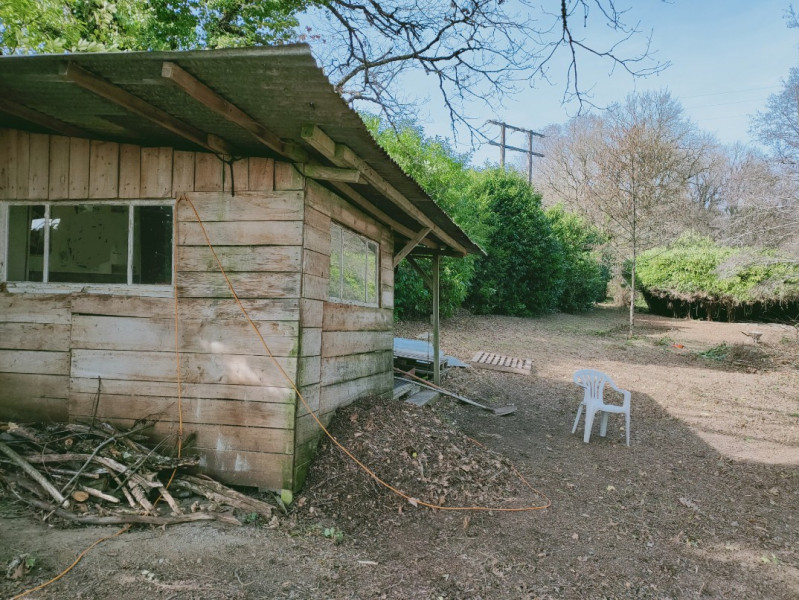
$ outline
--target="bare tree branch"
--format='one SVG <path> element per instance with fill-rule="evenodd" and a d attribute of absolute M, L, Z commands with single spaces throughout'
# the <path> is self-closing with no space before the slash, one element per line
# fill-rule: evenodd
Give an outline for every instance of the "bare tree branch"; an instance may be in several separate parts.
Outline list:
<path fill-rule="evenodd" d="M 320 9 L 326 29 L 316 49 L 335 87 L 348 101 L 361 107 L 371 105 L 392 122 L 403 119 L 415 99 L 406 99 L 401 89 L 407 74 L 421 73 L 433 78 L 435 83 L 429 88 L 448 111 L 453 132 L 457 137 L 459 126 L 465 126 L 472 142 L 483 137 L 473 118 L 477 105 L 493 107 L 524 86 L 549 80 L 549 68 L 564 50 L 569 58 L 563 100 L 577 100 L 580 106 L 590 105 L 590 91 L 578 77 L 578 63 L 588 55 L 606 61 L 612 69 L 620 68 L 635 77 L 657 73 L 668 65 L 652 60 L 647 39 L 644 51 L 632 52 L 629 48 L 643 37 L 638 25 L 625 24 L 626 12 L 618 9 L 615 0 L 562 0 L 559 13 L 550 13 L 531 0 L 500 1 L 494 0 L 392 0 L 387 2 L 342 0 L 325 0 Z M 605 47 L 575 34 L 574 23 L 581 15 L 583 24 L 605 25 L 616 35 Z"/>

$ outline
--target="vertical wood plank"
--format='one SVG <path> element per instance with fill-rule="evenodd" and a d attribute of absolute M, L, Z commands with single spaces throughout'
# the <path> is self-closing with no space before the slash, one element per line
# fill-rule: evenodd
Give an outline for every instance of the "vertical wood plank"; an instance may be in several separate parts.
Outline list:
<path fill-rule="evenodd" d="M 119 198 L 136 198 L 141 197 L 141 158 L 142 150 L 139 145 L 121 144 L 119 155 Z"/>
<path fill-rule="evenodd" d="M 175 151 L 173 158 L 173 180 L 172 185 L 173 193 L 176 197 L 180 192 L 189 192 L 194 191 L 195 153 L 186 151 Z"/>
<path fill-rule="evenodd" d="M 89 193 L 89 198 L 118 198 L 119 168 L 119 144 L 114 142 L 92 141 L 90 147 L 90 159 L 89 172 L 90 176 Z"/>
<path fill-rule="evenodd" d="M 15 197 L 18 199 L 27 199 L 29 195 L 30 150 L 30 133 L 22 131 L 17 131 L 15 149 L 11 150 L 15 157 L 16 166 L 15 183 Z"/>
<path fill-rule="evenodd" d="M 69 171 L 69 199 L 83 199 L 88 197 L 89 175 L 89 152 L 90 144 L 89 140 L 80 138 L 70 138 Z"/>
<path fill-rule="evenodd" d="M 249 167 L 248 171 L 249 179 L 249 190 L 254 191 L 272 191 L 274 188 L 274 161 L 268 158 L 252 157 L 249 160 Z"/>
<path fill-rule="evenodd" d="M 232 190 L 236 192 L 249 190 L 249 160 L 246 158 L 235 161 L 233 164 Z"/>
<path fill-rule="evenodd" d="M 69 172 L 70 138 L 62 136 L 50 136 L 49 160 L 48 199 L 55 200 L 65 199 L 69 197 Z"/>
<path fill-rule="evenodd" d="M 278 162 L 274 162 L 274 184 L 275 190 L 300 190 L 304 188 L 304 178 L 294 166 L 292 163 Z"/>
<path fill-rule="evenodd" d="M 171 196 L 172 184 L 172 174 L 173 150 L 169 147 L 162 147 L 158 148 L 142 148 L 141 195 L 148 198 L 164 198 Z"/>
<path fill-rule="evenodd" d="M 195 191 L 222 191 L 222 168 L 224 163 L 211 153 L 196 153 L 195 168 Z"/>
<path fill-rule="evenodd" d="M 11 172 L 15 170 L 15 163 L 13 156 L 12 148 L 15 142 L 15 131 L 10 129 L 0 129 L 0 199 L 13 199 L 15 192 L 15 180 L 15 176 L 12 180 Z"/>
<path fill-rule="evenodd" d="M 49 169 L 50 136 L 46 134 L 30 134 L 29 150 L 28 199 L 44 200 L 48 198 L 49 183 L 49 179 L 48 175 Z"/>

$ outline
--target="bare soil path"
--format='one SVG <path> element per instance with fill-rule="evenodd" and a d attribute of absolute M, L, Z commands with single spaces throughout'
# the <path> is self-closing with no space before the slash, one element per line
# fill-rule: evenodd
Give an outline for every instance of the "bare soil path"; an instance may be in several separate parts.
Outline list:
<path fill-rule="evenodd" d="M 447 506 L 471 502 L 511 508 L 543 501 L 517 481 L 508 463 L 553 501 L 547 510 L 514 513 L 490 512 L 459 513 L 417 508 L 379 487 L 328 444 L 324 444 L 306 487 L 289 513 L 269 523 L 255 521 L 242 528 L 212 524 L 181 525 L 165 529 L 140 527 L 95 547 L 69 575 L 27 598 L 306 598 L 479 599 L 511 598 L 794 599 L 799 597 L 799 350 L 795 329 L 778 325 L 713 323 L 640 316 L 636 337 L 627 339 L 624 312 L 605 306 L 584 315 L 556 315 L 542 319 L 460 316 L 442 323 L 442 348 L 467 362 L 480 349 L 533 360 L 534 371 L 528 376 L 473 369 L 448 373 L 444 386 L 494 406 L 516 403 L 518 412 L 504 418 L 445 399 L 423 409 L 385 402 L 357 403 L 332 424 L 335 434 L 378 472 L 416 498 L 437 498 Z M 0 579 L 0 597 L 11 597 L 61 572 L 85 546 L 117 529 L 46 526 L 0 491 L 0 567 L 24 552 L 33 557 L 34 568 L 21 579 Z M 632 394 L 631 447 L 625 447 L 621 419 L 612 420 L 606 439 L 594 432 L 590 444 L 582 443 L 582 423 L 574 436 L 571 427 L 580 395 L 571 381 L 573 371 L 584 366 L 604 370 Z M 423 323 L 400 323 L 398 336 L 425 336 Z M 740 333 L 756 329 L 763 332 L 761 346 Z M 726 360 L 717 360 L 721 343 L 728 343 Z"/>

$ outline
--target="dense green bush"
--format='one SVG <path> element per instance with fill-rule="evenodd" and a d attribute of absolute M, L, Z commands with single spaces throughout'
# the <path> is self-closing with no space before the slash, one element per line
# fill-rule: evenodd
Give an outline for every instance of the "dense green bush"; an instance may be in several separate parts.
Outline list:
<path fill-rule="evenodd" d="M 558 303 L 559 310 L 566 312 L 576 312 L 588 310 L 597 302 L 605 300 L 607 293 L 607 286 L 611 276 L 611 263 L 609 255 L 598 250 L 608 241 L 599 229 L 588 223 L 579 216 L 565 211 L 561 204 L 547 210 L 546 215 L 549 220 L 554 234 L 561 243 L 563 265 L 562 270 L 563 284 Z"/>
<path fill-rule="evenodd" d="M 469 191 L 475 178 L 475 172 L 466 167 L 468 156 L 455 153 L 445 140 L 438 138 L 425 138 L 421 128 L 412 124 L 396 129 L 386 126 L 376 117 L 364 116 L 365 123 L 378 142 L 389 154 L 472 239 L 478 243 L 484 239 L 483 208 L 476 204 L 477 200 Z M 419 274 L 405 260 L 398 266 L 395 278 L 395 316 L 400 319 L 429 316 L 432 308 L 432 297 Z M 440 314 L 444 317 L 450 316 L 464 302 L 474 271 L 476 256 L 469 256 L 464 258 L 442 258 L 440 274 Z M 428 269 L 429 261 L 419 260 L 420 267 Z"/>
<path fill-rule="evenodd" d="M 412 124 L 396 129 L 384 125 L 378 118 L 365 116 L 367 127 L 386 151 L 453 219 L 472 239 L 488 251 L 489 257 L 442 258 L 440 277 L 440 315 L 448 317 L 468 299 L 468 304 L 478 312 L 523 315 L 538 314 L 554 310 L 575 311 L 588 309 L 594 302 L 604 299 L 609 271 L 593 249 L 603 241 L 597 230 L 560 208 L 544 213 L 539 197 L 519 175 L 498 170 L 476 171 L 467 167 L 468 156 L 456 154 L 444 139 L 424 137 L 422 129 Z M 395 318 L 428 317 L 432 307 L 431 294 L 414 268 L 405 260 L 398 265 L 395 276 Z M 418 260 L 420 268 L 429 269 L 428 260 Z"/>
<path fill-rule="evenodd" d="M 488 256 L 479 258 L 469 297 L 469 303 L 476 312 L 525 316 L 545 313 L 555 310 L 563 290 L 564 280 L 563 249 L 541 206 L 541 197 L 517 174 L 493 170 L 483 172 L 471 192 L 488 208 L 485 217 L 489 231 L 486 241 Z"/>
<path fill-rule="evenodd" d="M 686 234 L 669 246 L 654 248 L 639 255 L 636 270 L 637 283 L 652 310 L 660 312 L 733 320 L 739 316 L 774 316 L 769 307 L 784 305 L 795 305 L 799 299 L 799 265 L 768 250 L 723 246 L 706 237 Z"/>

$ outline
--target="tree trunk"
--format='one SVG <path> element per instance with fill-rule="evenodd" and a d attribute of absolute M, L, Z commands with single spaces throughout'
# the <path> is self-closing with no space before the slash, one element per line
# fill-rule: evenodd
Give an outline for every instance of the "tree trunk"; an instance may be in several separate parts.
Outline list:
<path fill-rule="evenodd" d="M 634 329 L 635 307 L 636 290 L 635 286 L 636 282 L 636 276 L 635 272 L 636 266 L 636 257 L 635 248 L 633 248 L 633 252 L 631 278 L 631 288 L 629 310 L 629 337 L 633 337 Z"/>

